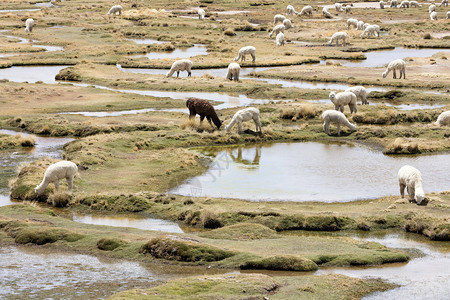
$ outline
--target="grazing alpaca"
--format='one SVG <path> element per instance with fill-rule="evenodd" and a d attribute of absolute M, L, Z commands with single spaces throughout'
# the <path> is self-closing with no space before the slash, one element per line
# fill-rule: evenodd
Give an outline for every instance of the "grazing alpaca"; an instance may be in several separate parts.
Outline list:
<path fill-rule="evenodd" d="M 329 127 L 331 122 L 337 124 L 337 133 L 339 137 L 340 135 L 340 125 L 342 124 L 354 131 L 356 130 L 356 125 L 350 123 L 343 113 L 340 112 L 335 110 L 327 110 L 322 113 L 322 117 L 324 120 L 323 128 L 326 134 L 330 135 L 330 132 Z"/>
<path fill-rule="evenodd" d="M 425 197 L 422 185 L 422 179 L 421 174 L 419 170 L 409 165 L 404 165 L 406 166 L 401 167 L 398 173 L 398 180 L 400 188 L 401 197 L 404 198 L 404 191 L 406 186 L 409 197 L 409 201 L 413 203 L 415 202 L 419 205 L 426 205 L 430 201 Z"/>
<path fill-rule="evenodd" d="M 450 110 L 448 111 L 442 112 L 438 117 L 436 122 L 434 124 L 438 126 L 443 126 L 450 125 Z"/>
<path fill-rule="evenodd" d="M 75 163 L 68 161 L 60 161 L 49 166 L 45 172 L 44 177 L 42 181 L 34 190 L 38 195 L 42 194 L 49 183 L 54 183 L 57 192 L 59 189 L 59 180 L 65 178 L 68 184 L 68 191 L 72 190 L 73 179 L 78 170 L 78 169 Z"/>
<path fill-rule="evenodd" d="M 195 118 L 196 113 L 200 115 L 200 126 L 205 118 L 205 116 L 212 127 L 211 119 L 219 130 L 222 124 L 216 113 L 214 108 L 208 101 L 197 98 L 189 98 L 186 102 L 186 106 L 188 107 L 190 113 L 189 118 L 190 120 L 194 118 Z"/>
<path fill-rule="evenodd" d="M 398 70 L 400 71 L 400 75 L 399 79 L 401 79 L 402 75 L 402 73 L 405 80 L 406 78 L 406 72 L 405 74 L 406 68 L 406 63 L 402 59 L 398 59 L 390 62 L 387 67 L 386 71 L 382 73 L 383 78 L 385 78 L 392 69 L 393 73 L 393 78 L 396 79 L 396 70 Z"/>
<path fill-rule="evenodd" d="M 257 132 L 261 132 L 260 113 L 258 109 L 257 108 L 249 107 L 250 108 L 242 109 L 235 113 L 231 121 L 225 128 L 228 132 L 230 131 L 237 121 L 238 127 L 238 134 L 242 133 L 242 122 L 253 120 L 255 124 Z"/>

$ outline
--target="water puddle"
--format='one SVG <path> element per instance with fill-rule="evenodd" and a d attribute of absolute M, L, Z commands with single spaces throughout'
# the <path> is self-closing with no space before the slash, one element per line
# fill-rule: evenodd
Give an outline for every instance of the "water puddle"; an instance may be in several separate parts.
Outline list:
<path fill-rule="evenodd" d="M 423 241 L 423 237 L 405 233 L 395 233 L 380 237 L 374 236 L 363 239 L 379 243 L 391 248 L 397 248 L 404 249 L 408 248 L 420 250 L 425 256 L 413 259 L 405 264 L 391 264 L 373 267 L 360 267 L 344 268 L 322 269 L 314 273 L 317 275 L 336 273 L 359 278 L 381 278 L 389 282 L 401 285 L 400 287 L 384 292 L 377 292 L 364 298 L 365 299 L 445 299 L 450 293 L 450 285 L 448 284 L 450 279 L 450 243 L 446 242 L 437 242 Z"/>
<path fill-rule="evenodd" d="M 160 98 L 170 98 L 180 100 L 186 100 L 191 97 L 195 97 L 213 101 L 218 101 L 223 102 L 215 106 L 215 109 L 221 109 L 245 106 L 256 104 L 266 104 L 270 102 L 275 102 L 278 100 L 258 99 L 249 98 L 245 95 L 240 95 L 234 96 L 227 94 L 204 92 L 182 92 L 160 91 L 133 90 L 123 89 L 113 89 L 108 87 L 97 85 L 92 85 L 81 83 L 70 83 L 75 86 L 90 87 L 125 93 L 129 93 L 150 96 Z M 177 111 L 187 111 L 187 109 L 160 109 L 160 111 L 168 111 L 172 112 Z M 292 100 L 283 100 L 287 102 Z M 98 112 L 102 114 L 103 112 Z"/>
<path fill-rule="evenodd" d="M 132 216 L 101 216 L 85 215 L 73 214 L 73 221 L 86 224 L 99 225 L 103 225 L 117 227 L 127 227 L 140 229 L 147 230 L 167 232 L 174 233 L 184 233 L 177 223 L 159 219 L 140 217 L 134 215 Z"/>
<path fill-rule="evenodd" d="M 0 248 L 0 298 L 26 299 L 30 298 L 39 299 L 103 299 L 120 291 L 138 288 L 150 288 L 164 281 L 187 276 L 221 274 L 228 271 L 202 268 L 161 265 L 146 263 L 141 263 L 70 253 L 63 253 L 40 247 L 36 248 L 8 246 Z"/>
<path fill-rule="evenodd" d="M 60 51 L 64 50 L 64 47 L 60 46 L 41 45 L 34 44 L 33 46 L 32 44 L 32 47 L 39 48 L 44 48 L 47 52 Z"/>
<path fill-rule="evenodd" d="M 430 57 L 439 52 L 443 52 L 447 54 L 450 54 L 449 48 L 443 48 L 439 49 L 433 48 L 409 48 L 397 47 L 394 49 L 384 50 L 365 52 L 364 54 L 367 58 L 366 60 L 356 61 L 342 60 L 338 60 L 342 66 L 351 67 L 382 67 L 386 66 L 389 62 L 395 59 L 404 59 L 408 57 Z"/>
<path fill-rule="evenodd" d="M 48 8 L 55 7 L 52 2 L 41 2 L 33 4 L 38 7 L 44 7 Z"/>
<path fill-rule="evenodd" d="M 39 81 L 48 84 L 56 84 L 55 76 L 63 69 L 69 66 L 12 66 L 14 67 L 0 69 L 0 79 L 7 79 L 13 82 L 22 82 L 35 83 Z"/>
<path fill-rule="evenodd" d="M 189 196 L 205 196 L 244 199 L 255 201 L 296 201 L 345 202 L 363 199 L 371 199 L 389 195 L 398 195 L 397 171 L 405 164 L 413 165 L 422 172 L 423 182 L 425 192 L 438 192 L 450 189 L 447 164 L 450 158 L 450 154 L 411 156 L 385 156 L 380 152 L 362 146 L 342 143 L 284 143 L 254 146 L 224 147 L 215 147 L 196 149 L 212 159 L 210 169 L 202 175 L 192 178 L 169 192 Z M 254 123 L 248 123 L 244 125 L 254 129 Z"/>
<path fill-rule="evenodd" d="M 24 12 L 32 12 L 42 10 L 39 8 L 37 9 L 14 9 L 4 10 L 0 10 L 0 13 L 7 13 Z"/>
<path fill-rule="evenodd" d="M 32 47 L 39 48 L 44 48 L 47 52 L 60 51 L 64 50 L 64 47 L 60 46 L 44 45 L 33 44 Z M 7 35 L 3 34 L 6 38 L 19 40 L 18 44 L 35 43 L 39 41 L 37 40 L 29 39 L 18 36 Z M 4 33 L 5 32 L 9 32 L 9 30 L 2 30 L 0 32 Z M 49 28 L 56 28 L 56 26 L 52 27 Z M 65 26 L 61 26 L 59 27 L 63 27 Z"/>
<path fill-rule="evenodd" d="M 169 53 L 165 52 L 151 52 L 144 55 L 141 55 L 131 56 L 131 58 L 137 58 L 146 57 L 151 60 L 154 59 L 175 59 L 188 58 L 201 55 L 208 55 L 205 45 L 195 44 L 194 46 L 186 49 L 176 49 L 172 52 Z"/>
<path fill-rule="evenodd" d="M 403 104 L 397 105 L 384 102 L 383 103 L 373 102 L 373 101 L 368 104 L 371 106 L 380 106 L 384 105 L 386 106 L 395 108 L 399 110 L 407 111 L 414 110 L 418 110 L 435 109 L 445 107 L 445 105 L 437 104 Z M 308 102 L 312 103 L 327 104 L 331 104 L 331 101 L 328 99 L 321 99 L 317 100 L 305 100 Z"/>
<path fill-rule="evenodd" d="M 135 42 L 137 44 L 143 44 L 147 45 L 154 44 L 160 44 L 167 43 L 167 42 L 155 40 L 153 39 L 126 39 L 126 40 Z"/>

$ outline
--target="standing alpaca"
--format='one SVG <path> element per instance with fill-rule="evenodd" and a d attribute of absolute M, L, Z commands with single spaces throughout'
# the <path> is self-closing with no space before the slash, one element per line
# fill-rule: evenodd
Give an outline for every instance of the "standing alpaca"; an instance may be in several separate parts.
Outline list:
<path fill-rule="evenodd" d="M 242 122 L 253 120 L 256 126 L 256 131 L 261 133 L 260 113 L 258 109 L 256 108 L 250 107 L 238 111 L 235 113 L 231 121 L 225 128 L 225 129 L 229 132 L 235 124 L 237 121 L 238 127 L 238 133 L 241 134 L 242 132 Z"/>
<path fill-rule="evenodd" d="M 337 133 L 339 137 L 340 135 L 340 125 L 342 124 L 346 126 L 353 131 L 357 130 L 356 129 L 356 125 L 350 123 L 343 113 L 340 112 L 335 110 L 327 110 L 323 112 L 322 117 L 324 120 L 323 128 L 326 134 L 330 135 L 330 132 L 329 127 L 331 122 L 337 124 Z"/>
<path fill-rule="evenodd" d="M 200 8 L 197 10 L 198 16 L 198 17 L 200 20 L 204 20 L 205 16 L 206 13 L 204 9 Z"/>
<path fill-rule="evenodd" d="M 30 18 L 28 18 L 25 23 L 25 32 L 31 33 L 34 25 L 35 24 L 34 19 Z"/>
<path fill-rule="evenodd" d="M 405 74 L 406 68 L 406 62 L 401 59 L 396 59 L 398 60 L 391 61 L 388 65 L 386 70 L 382 75 L 384 79 L 392 69 L 393 73 L 393 78 L 396 79 L 396 70 L 398 70 L 400 71 L 400 75 L 399 79 L 401 79 L 402 75 L 402 73 L 405 80 L 406 78 L 406 72 Z"/>
<path fill-rule="evenodd" d="M 344 106 L 348 104 L 348 105 L 352 114 L 357 112 L 357 104 L 356 106 L 357 96 L 352 92 L 342 92 L 335 94 L 335 92 L 330 92 L 329 97 L 329 98 L 334 105 L 335 106 L 335 110 L 339 110 L 344 113 Z"/>
<path fill-rule="evenodd" d="M 240 67 L 241 66 L 237 63 L 230 63 L 228 67 L 228 72 L 226 78 L 229 80 L 239 81 Z"/>
<path fill-rule="evenodd" d="M 200 127 L 205 117 L 206 117 L 210 125 L 213 127 L 211 120 L 216 126 L 219 130 L 222 124 L 216 113 L 214 108 L 208 101 L 197 98 L 192 97 L 186 101 L 186 105 L 188 108 L 190 113 L 189 118 L 190 120 L 194 119 L 196 114 L 200 114 Z"/>
<path fill-rule="evenodd" d="M 336 46 L 339 46 L 339 39 L 342 39 L 343 41 L 343 45 L 346 46 L 346 41 L 348 38 L 348 34 L 345 32 L 337 32 L 333 34 L 329 42 L 328 41 L 328 45 L 330 45 L 334 42 L 336 42 Z"/>
<path fill-rule="evenodd" d="M 68 161 L 61 161 L 51 165 L 47 168 L 45 172 L 44 177 L 41 183 L 35 187 L 34 191 L 39 195 L 43 193 L 49 183 L 54 183 L 57 192 L 59 189 L 59 180 L 65 178 L 68 184 L 68 190 L 70 191 L 72 190 L 73 182 L 74 177 L 78 170 L 77 166 L 75 163 Z"/>
<path fill-rule="evenodd" d="M 425 197 L 422 185 L 422 179 L 421 174 L 419 170 L 409 165 L 404 165 L 406 166 L 401 167 L 398 173 L 398 180 L 400 189 L 401 197 L 404 198 L 404 191 L 406 186 L 409 197 L 409 201 L 417 203 L 419 205 L 427 205 L 428 201 Z"/>
<path fill-rule="evenodd" d="M 438 117 L 436 122 L 434 124 L 438 126 L 443 126 L 450 125 L 450 110 L 448 111 L 442 112 Z"/>
<path fill-rule="evenodd" d="M 246 54 L 250 54 L 252 57 L 252 62 L 254 63 L 256 59 L 255 53 L 256 49 L 255 47 L 251 46 L 245 46 L 247 47 L 242 47 L 238 52 L 238 56 L 233 60 L 237 61 L 240 59 L 242 60 L 240 61 L 245 61 L 245 56 Z"/>
<path fill-rule="evenodd" d="M 193 65 L 193 62 L 187 59 L 181 59 L 183 60 L 178 60 L 173 63 L 170 70 L 169 71 L 166 76 L 167 77 L 171 77 L 175 71 L 176 73 L 177 71 L 177 79 L 179 76 L 180 71 L 187 71 L 188 73 L 188 77 L 192 76 L 191 75 L 191 69 Z"/>
<path fill-rule="evenodd" d="M 120 5 L 114 5 L 116 6 L 112 6 L 106 15 L 108 16 L 113 15 L 113 17 L 117 13 L 118 13 L 120 17 L 122 13 L 122 6 Z"/>
<path fill-rule="evenodd" d="M 354 87 L 350 87 L 344 91 L 347 92 L 351 92 L 355 94 L 357 98 L 360 98 L 362 102 L 363 106 L 364 104 L 368 104 L 367 97 L 367 93 L 366 89 L 362 86 L 355 86 Z"/>

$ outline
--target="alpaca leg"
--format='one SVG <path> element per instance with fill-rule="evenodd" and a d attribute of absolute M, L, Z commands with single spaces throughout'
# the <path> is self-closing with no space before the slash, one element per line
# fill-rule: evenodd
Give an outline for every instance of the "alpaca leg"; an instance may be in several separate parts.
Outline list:
<path fill-rule="evenodd" d="M 179 75 L 180 71 L 177 71 L 177 78 L 179 78 Z"/>
<path fill-rule="evenodd" d="M 204 126 L 202 124 L 202 123 L 205 117 L 204 115 L 202 116 L 200 116 L 200 127 Z"/>
<path fill-rule="evenodd" d="M 343 45 L 346 46 L 346 39 L 344 37 L 343 41 Z"/>
<path fill-rule="evenodd" d="M 329 135 L 330 135 L 329 128 L 329 121 L 325 120 L 323 126 L 323 128 L 326 134 Z"/>
<path fill-rule="evenodd" d="M 340 122 L 338 122 L 337 125 L 337 133 L 339 137 L 340 135 Z"/>
<path fill-rule="evenodd" d="M 251 54 L 252 58 L 252 62 L 254 63 L 256 59 L 255 53 L 254 55 L 253 53 Z"/>
<path fill-rule="evenodd" d="M 405 184 L 401 184 L 400 182 L 399 187 L 400 185 L 400 190 L 401 198 L 404 198 L 404 191 L 406 186 Z"/>
<path fill-rule="evenodd" d="M 59 180 L 56 180 L 54 183 L 56 191 L 60 190 L 59 189 Z"/>
<path fill-rule="evenodd" d="M 397 70 L 393 69 L 393 79 L 396 79 L 396 71 Z"/>
<path fill-rule="evenodd" d="M 240 121 L 238 121 L 238 133 L 241 134 L 242 132 L 242 122 Z"/>
<path fill-rule="evenodd" d="M 409 197 L 409 201 L 411 202 L 415 202 L 415 197 L 414 199 L 415 193 L 415 189 L 416 188 L 407 186 L 407 190 Z"/>
<path fill-rule="evenodd" d="M 210 116 L 206 116 L 207 119 L 210 125 L 210 126 L 214 128 L 213 123 L 212 125 L 211 117 Z"/>
<path fill-rule="evenodd" d="M 71 191 L 73 186 L 73 181 L 74 177 L 73 176 L 71 177 L 67 177 L 66 179 L 68 186 L 68 190 Z"/>
<path fill-rule="evenodd" d="M 344 106 L 342 104 L 339 108 L 339 109 L 343 114 L 344 110 Z"/>

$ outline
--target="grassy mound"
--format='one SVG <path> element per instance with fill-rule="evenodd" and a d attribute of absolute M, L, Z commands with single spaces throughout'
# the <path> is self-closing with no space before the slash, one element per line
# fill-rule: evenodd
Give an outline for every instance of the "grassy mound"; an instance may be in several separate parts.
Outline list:
<path fill-rule="evenodd" d="M 265 226 L 260 224 L 248 223 L 241 223 L 217 229 L 207 232 L 202 233 L 199 236 L 212 239 L 243 240 L 266 239 L 278 238 L 276 232 Z"/>
<path fill-rule="evenodd" d="M 259 260 L 255 260 L 246 262 L 239 267 L 242 269 L 262 269 L 273 270 L 296 271 L 314 271 L 318 269 L 318 265 L 311 260 L 304 258 L 297 257 L 291 256 L 275 256 L 273 257 L 266 258 Z"/>
<path fill-rule="evenodd" d="M 156 238 L 143 245 L 140 250 L 140 253 L 144 254 L 148 253 L 156 258 L 188 262 L 195 262 L 204 261 L 206 262 L 219 261 L 234 255 L 234 252 L 227 251 L 214 247 L 198 243 L 198 244 L 188 240 L 182 240 L 175 237 L 168 236 Z"/>

